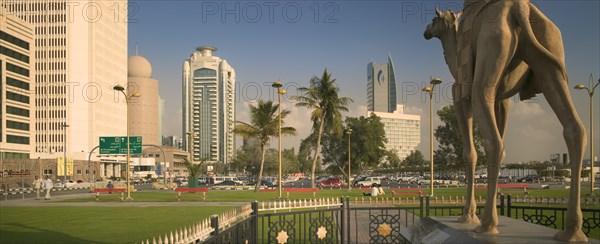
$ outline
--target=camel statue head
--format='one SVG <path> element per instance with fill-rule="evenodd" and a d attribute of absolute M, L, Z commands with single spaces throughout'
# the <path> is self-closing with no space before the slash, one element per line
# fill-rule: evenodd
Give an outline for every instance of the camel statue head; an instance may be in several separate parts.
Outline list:
<path fill-rule="evenodd" d="M 424 33 L 424 39 L 428 40 L 434 37 L 439 38 L 449 31 L 452 30 L 456 31 L 458 26 L 458 20 L 460 16 L 461 12 L 457 13 L 454 13 L 450 10 L 443 12 L 436 8 L 435 11 L 436 17 L 432 19 L 432 24 L 427 25 L 426 29 Z"/>

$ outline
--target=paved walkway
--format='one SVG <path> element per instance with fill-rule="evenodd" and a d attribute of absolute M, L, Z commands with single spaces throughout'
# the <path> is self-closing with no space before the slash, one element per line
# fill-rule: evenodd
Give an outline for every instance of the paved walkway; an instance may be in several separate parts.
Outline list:
<path fill-rule="evenodd" d="M 121 202 L 103 202 L 99 201 L 81 202 L 61 202 L 66 199 L 85 198 L 89 198 L 93 197 L 91 193 L 84 193 L 82 194 L 76 194 L 53 196 L 51 200 L 35 200 L 35 198 L 18 199 L 5 201 L 0 201 L 0 207 L 16 206 L 23 207 L 39 207 L 62 206 L 241 206 L 248 203 L 242 202 L 129 202 L 125 201 Z"/>

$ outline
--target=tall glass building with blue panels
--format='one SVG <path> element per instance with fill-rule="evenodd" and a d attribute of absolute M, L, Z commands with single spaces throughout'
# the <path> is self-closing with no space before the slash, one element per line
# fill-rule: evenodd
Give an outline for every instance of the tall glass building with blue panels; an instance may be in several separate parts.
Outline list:
<path fill-rule="evenodd" d="M 372 62 L 367 65 L 367 90 L 368 110 L 370 111 L 385 112 L 391 113 L 395 111 L 397 102 L 395 74 L 393 63 L 391 55 L 388 55 L 388 60 L 387 64 L 377 64 Z"/>
<path fill-rule="evenodd" d="M 216 48 L 208 46 L 201 46 L 183 63 L 183 90 L 182 97 L 183 119 L 182 138 L 184 138 L 184 149 L 191 152 L 191 161 L 196 162 L 205 159 L 211 162 L 217 162 L 230 163 L 233 157 L 235 146 L 233 129 L 235 125 L 235 71 L 225 60 L 212 55 Z"/>

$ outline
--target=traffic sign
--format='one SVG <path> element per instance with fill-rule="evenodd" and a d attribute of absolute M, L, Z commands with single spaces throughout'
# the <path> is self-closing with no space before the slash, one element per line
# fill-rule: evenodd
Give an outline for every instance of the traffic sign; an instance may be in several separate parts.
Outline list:
<path fill-rule="evenodd" d="M 127 137 L 122 137 L 116 136 L 118 137 L 100 137 L 99 141 L 100 149 L 99 147 L 100 154 L 127 154 Z M 130 154 L 142 154 L 142 136 L 129 136 L 130 143 L 129 144 Z"/>

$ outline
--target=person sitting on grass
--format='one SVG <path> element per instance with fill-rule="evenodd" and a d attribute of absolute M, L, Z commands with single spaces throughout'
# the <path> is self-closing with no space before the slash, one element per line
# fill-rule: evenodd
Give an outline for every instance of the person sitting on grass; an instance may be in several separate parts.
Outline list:
<path fill-rule="evenodd" d="M 372 184 L 371 192 L 369 193 L 363 192 L 363 195 L 368 196 L 378 196 L 379 192 L 379 189 L 377 184 L 375 183 Z"/>
<path fill-rule="evenodd" d="M 380 183 L 378 186 L 378 195 L 385 195 L 385 193 L 383 188 Z"/>

